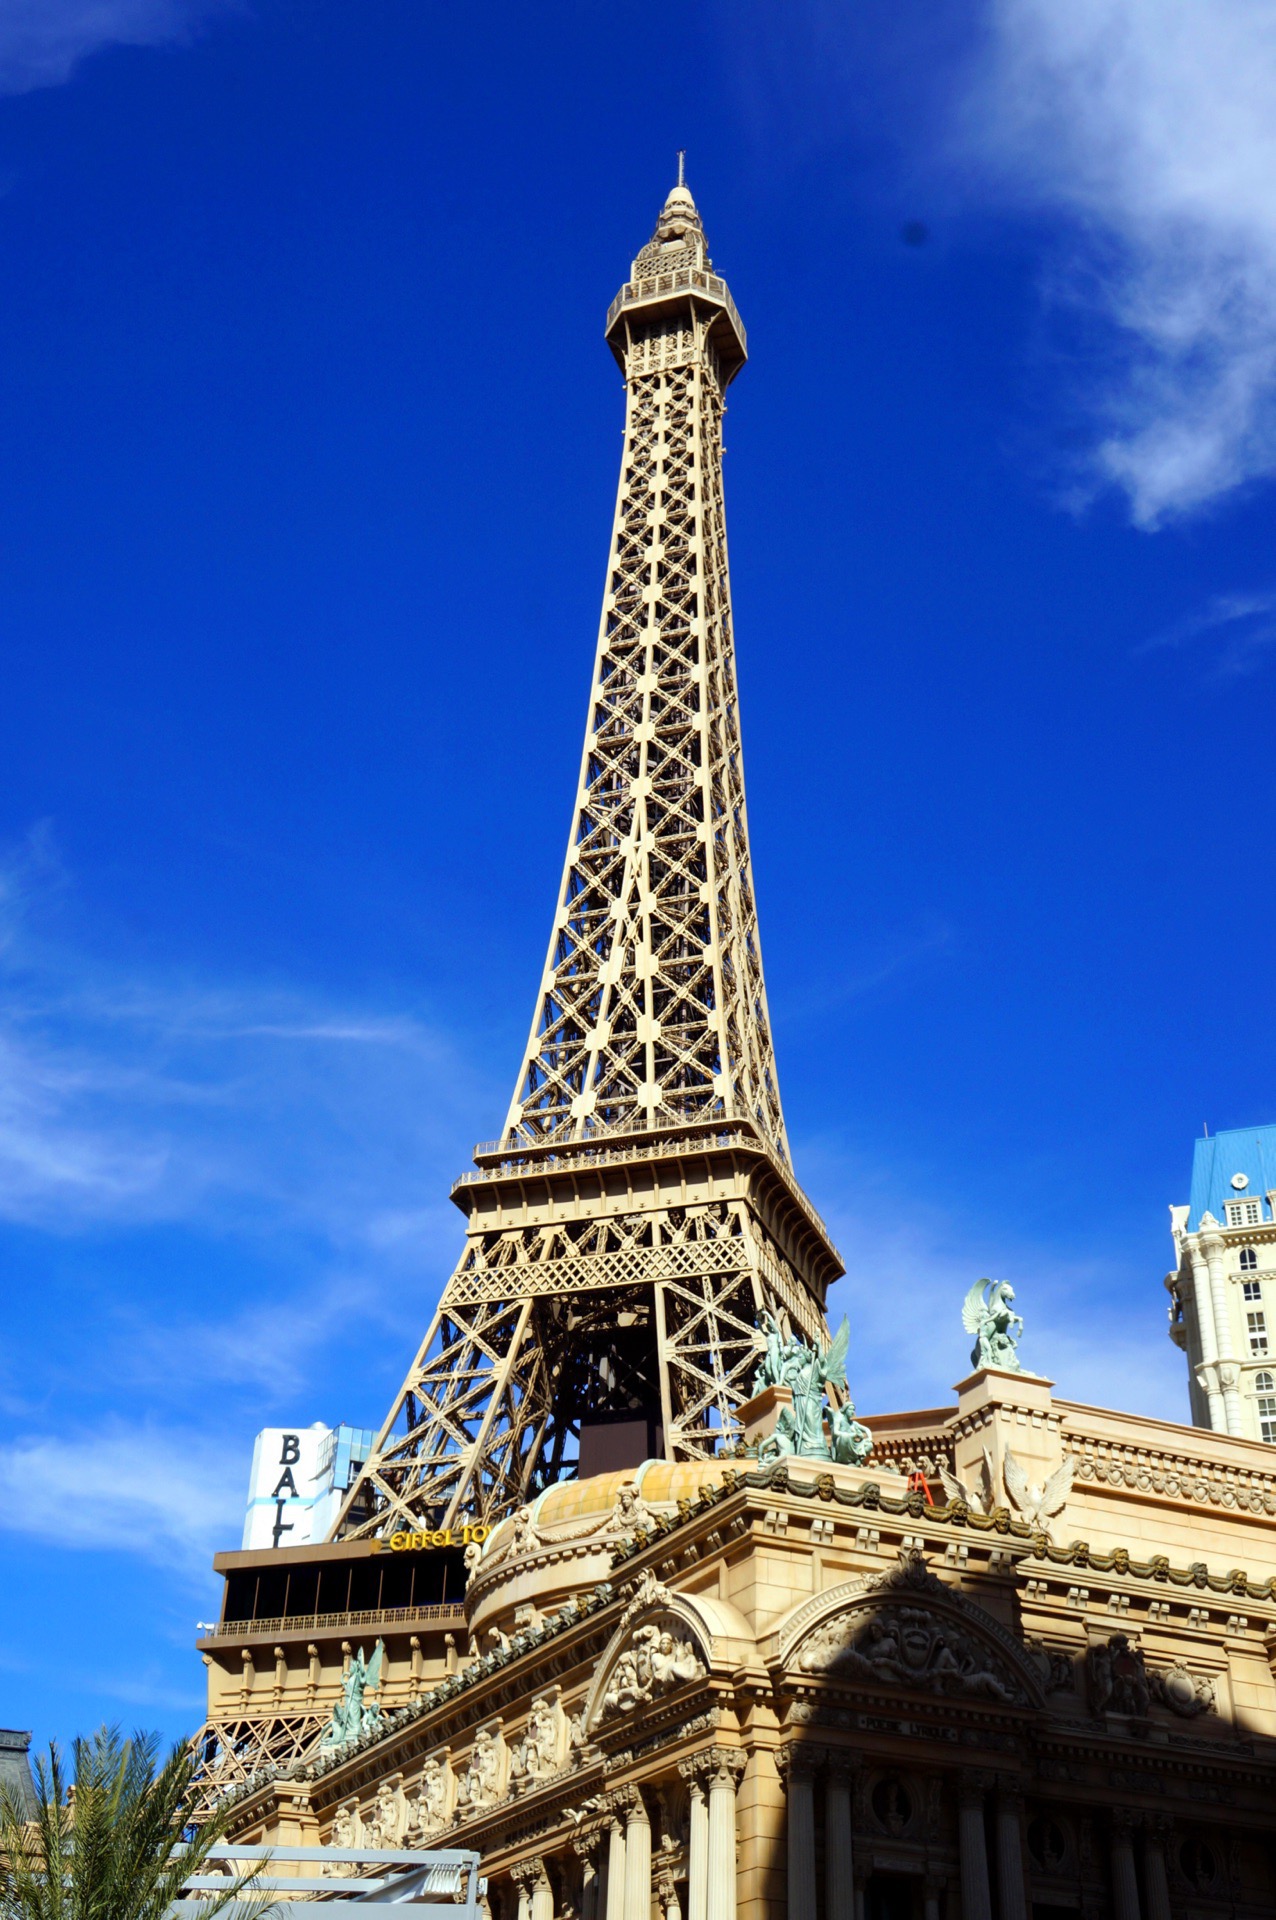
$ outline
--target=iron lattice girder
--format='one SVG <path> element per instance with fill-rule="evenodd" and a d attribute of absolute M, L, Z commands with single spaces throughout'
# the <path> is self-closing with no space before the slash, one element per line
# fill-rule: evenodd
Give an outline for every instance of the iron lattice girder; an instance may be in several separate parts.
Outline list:
<path fill-rule="evenodd" d="M 662 258 L 637 261 L 611 337 L 621 343 L 627 393 L 626 436 L 576 809 L 539 1001 L 508 1119 L 507 1140 L 524 1142 L 629 1130 L 680 1119 L 748 1115 L 782 1156 L 787 1152 L 764 989 L 748 847 L 721 475 L 723 388 L 743 356 L 725 284 L 708 276 L 702 235 L 697 229 L 659 240 Z M 662 263 L 670 243 L 686 252 L 685 287 L 646 270 Z"/>
<path fill-rule="evenodd" d="M 749 1395 L 759 1344 L 756 1328 L 764 1307 L 817 1343 L 825 1338 L 822 1302 L 842 1263 L 787 1170 L 747 1122 L 731 1126 L 676 1129 L 607 1146 L 480 1150 L 481 1170 L 458 1181 L 453 1196 L 470 1216 L 465 1248 L 410 1373 L 337 1526 L 347 1536 L 494 1518 L 527 1500 L 570 1463 L 583 1418 L 659 1406 L 670 1459 L 706 1457 L 737 1433 L 736 1409 Z M 605 1350 L 617 1357 L 607 1379 L 597 1363 Z"/>
<path fill-rule="evenodd" d="M 723 391 L 744 360 L 744 333 L 725 285 L 712 271 L 695 206 L 676 190 L 608 318 L 608 338 L 626 374 L 625 440 L 577 798 L 541 990 L 502 1142 L 483 1150 L 452 1196 L 470 1217 L 466 1246 L 414 1364 L 333 1531 L 348 1536 L 498 1517 L 569 1467 L 583 1419 L 660 1406 L 667 1458 L 704 1457 L 737 1431 L 736 1409 L 748 1397 L 764 1308 L 823 1345 L 825 1289 L 843 1270 L 826 1232 L 791 1175 L 766 1002 L 749 854 L 722 488 Z"/>

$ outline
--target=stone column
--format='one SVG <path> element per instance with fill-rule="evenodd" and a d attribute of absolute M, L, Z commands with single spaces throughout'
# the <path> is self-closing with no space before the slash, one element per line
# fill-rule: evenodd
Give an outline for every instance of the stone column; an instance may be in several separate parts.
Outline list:
<path fill-rule="evenodd" d="M 1133 1844 L 1134 1816 L 1122 1810 L 1117 1810 L 1113 1815 L 1112 1838 L 1112 1872 L 1114 1920 L 1141 1920 Z"/>
<path fill-rule="evenodd" d="M 635 1791 L 628 1809 L 624 1839 L 624 1876 L 623 1920 L 650 1920 L 652 1891 L 651 1868 L 651 1832 L 645 1805 L 639 1792 Z"/>
<path fill-rule="evenodd" d="M 939 1920 L 941 1898 L 944 1882 L 927 1877 L 923 1884 L 924 1907 L 924 1920 Z"/>
<path fill-rule="evenodd" d="M 958 1777 L 961 1905 L 962 1920 L 992 1920 L 988 1866 L 984 1822 L 984 1799 L 988 1778 L 981 1773 L 967 1772 Z"/>
<path fill-rule="evenodd" d="M 708 1878 L 708 1810 L 704 1787 L 699 1777 L 692 1771 L 689 1781 L 688 1920 L 707 1920 Z"/>
<path fill-rule="evenodd" d="M 624 1830 L 618 1817 L 613 1817 L 609 1828 L 606 1870 L 606 1891 L 605 1920 L 625 1920 L 625 1891 L 626 1845 Z"/>
<path fill-rule="evenodd" d="M 574 1847 L 581 1864 L 581 1887 L 580 1920 L 604 1920 L 599 1911 L 598 1901 L 599 1885 L 599 1835 L 594 1831 L 574 1841 Z"/>
<path fill-rule="evenodd" d="M 1023 1806 L 1022 1796 L 1015 1785 L 1001 1785 L 998 1792 L 996 1825 L 998 1898 L 1000 1920 L 1028 1920 L 1021 1842 Z"/>
<path fill-rule="evenodd" d="M 662 1873 L 657 1880 L 657 1892 L 663 1920 L 681 1920 L 681 1905 L 678 1894 L 677 1885 L 672 1873 Z"/>
<path fill-rule="evenodd" d="M 737 1773 L 743 1757 L 730 1752 L 714 1750 L 715 1767 L 710 1777 L 708 1797 L 708 1881 L 706 1920 L 736 1920 L 737 1907 L 735 1805 Z"/>
<path fill-rule="evenodd" d="M 1170 1821 L 1159 1815 L 1148 1824 L 1145 1840 L 1145 1874 L 1147 1909 L 1147 1920 L 1172 1920 L 1166 1865 L 1165 1848 L 1170 1831 Z"/>
<path fill-rule="evenodd" d="M 788 1920 L 816 1920 L 816 1887 L 813 1782 L 813 1770 L 821 1756 L 811 1750 L 795 1746 L 788 1750 L 787 1852 Z"/>
<path fill-rule="evenodd" d="M 854 1765 L 834 1752 L 830 1754 L 825 1789 L 826 1920 L 854 1920 L 855 1905 L 852 1810 L 851 1794 Z"/>
<path fill-rule="evenodd" d="M 531 1895 L 531 1920 L 553 1920 L 554 1901 L 551 1885 L 543 1862 L 537 1862 L 539 1870 L 532 1882 Z"/>
<path fill-rule="evenodd" d="M 1216 1348 L 1220 1364 L 1219 1375 L 1224 1405 L 1225 1430 L 1232 1435 L 1241 1435 L 1243 1431 L 1236 1361 L 1225 1271 L 1225 1248 L 1221 1237 L 1210 1236 L 1201 1240 L 1208 1264 L 1209 1282 L 1216 1333 Z"/>
<path fill-rule="evenodd" d="M 513 1872 L 513 1877 L 517 1890 L 517 1920 L 531 1920 L 532 1900 L 530 1882 L 531 1878 L 527 1863 L 521 1863 Z"/>

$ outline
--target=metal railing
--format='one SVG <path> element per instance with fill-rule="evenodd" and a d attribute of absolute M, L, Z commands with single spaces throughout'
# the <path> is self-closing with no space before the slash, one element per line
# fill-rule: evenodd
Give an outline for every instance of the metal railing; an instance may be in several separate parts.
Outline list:
<path fill-rule="evenodd" d="M 742 347 L 747 351 L 746 330 L 724 280 L 719 276 L 696 269 L 684 269 L 677 271 L 626 283 L 617 294 L 608 309 L 604 330 L 609 332 L 617 316 L 626 305 L 636 304 L 669 293 L 695 290 L 707 293 L 725 308 L 737 332 Z"/>
<path fill-rule="evenodd" d="M 587 1138 L 540 1145 L 532 1140 L 508 1143 L 502 1139 L 475 1143 L 473 1157 L 501 1154 L 499 1166 L 463 1172 L 453 1184 L 457 1187 L 493 1180 L 523 1171 L 567 1170 L 576 1165 L 591 1166 L 616 1164 L 626 1160 L 672 1157 L 684 1145 L 690 1152 L 701 1146 L 724 1148 L 743 1146 L 765 1158 L 800 1206 L 836 1252 L 827 1226 L 784 1161 L 758 1132 L 734 1123 L 679 1121 L 641 1131 L 658 1135 L 654 1142 L 622 1148 L 605 1143 L 634 1133 L 632 1128 L 601 1129 Z M 699 1125 L 713 1129 L 705 1134 L 692 1131 Z"/>
<path fill-rule="evenodd" d="M 218 1622 L 205 1637 L 226 1638 L 248 1635 L 270 1635 L 293 1631 L 320 1631 L 346 1628 L 399 1627 L 426 1624 L 463 1627 L 465 1622 L 464 1610 L 460 1606 L 428 1605 L 420 1607 L 374 1609 L 361 1611 L 305 1614 L 285 1616 L 264 1616 L 249 1620 Z"/>
<path fill-rule="evenodd" d="M 420 1905 L 446 1909 L 459 1920 L 477 1920 L 480 1899 L 487 1889 L 478 1852 L 454 1850 L 407 1850 L 290 1846 L 244 1846 L 228 1843 L 209 1848 L 205 1864 L 222 1865 L 223 1871 L 194 1873 L 184 1884 L 181 1897 L 169 1905 L 164 1920 L 196 1920 L 208 1907 L 202 1895 L 224 1893 L 235 1867 L 259 1865 L 262 1871 L 249 1890 L 248 1898 L 269 1901 L 274 1894 L 303 1895 L 278 1902 L 274 1909 L 290 1920 L 308 1920 L 308 1916 L 324 1916 L 326 1920 L 352 1912 L 354 1906 L 373 1903 Z M 279 1866 L 311 1866 L 308 1873 L 278 1873 Z"/>

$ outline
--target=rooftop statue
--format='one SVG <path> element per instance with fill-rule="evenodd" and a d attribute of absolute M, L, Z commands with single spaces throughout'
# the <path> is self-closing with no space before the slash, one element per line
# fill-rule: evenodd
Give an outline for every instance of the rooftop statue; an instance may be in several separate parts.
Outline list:
<path fill-rule="evenodd" d="M 334 1707 L 332 1717 L 320 1740 L 320 1749 L 343 1747 L 380 1728 L 383 1716 L 377 1706 L 364 1704 L 365 1693 L 379 1688 L 385 1643 L 378 1639 L 371 1661 L 366 1660 L 362 1646 L 353 1657 L 343 1680 L 342 1695 Z"/>
<path fill-rule="evenodd" d="M 970 1287 L 963 1305 L 962 1316 L 966 1331 L 975 1335 L 972 1363 L 976 1370 L 989 1367 L 1010 1371 L 1023 1371 L 1016 1347 L 1024 1329 L 1022 1317 L 1013 1311 L 1014 1289 L 1007 1283 L 981 1278 Z"/>
<path fill-rule="evenodd" d="M 789 1389 L 793 1405 L 781 1408 L 774 1431 L 759 1444 L 759 1459 L 773 1459 L 788 1455 L 860 1465 L 872 1449 L 872 1439 L 868 1429 L 854 1419 L 854 1406 L 847 1389 L 845 1359 L 849 1342 L 849 1323 L 845 1319 L 824 1355 L 793 1334 L 785 1336 L 773 1314 L 763 1312 L 766 1347 L 754 1379 L 755 1396 L 774 1386 Z M 843 1404 L 825 1410 L 826 1391 L 831 1386 Z"/>

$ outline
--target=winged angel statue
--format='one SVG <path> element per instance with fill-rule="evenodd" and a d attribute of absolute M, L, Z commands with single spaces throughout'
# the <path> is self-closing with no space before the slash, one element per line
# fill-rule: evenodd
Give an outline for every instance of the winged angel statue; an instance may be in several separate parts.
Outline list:
<path fill-rule="evenodd" d="M 365 1703 L 365 1694 L 379 1689 L 385 1648 L 383 1641 L 379 1638 L 371 1661 L 367 1661 L 362 1645 L 354 1656 L 343 1680 L 342 1695 L 334 1707 L 332 1717 L 321 1738 L 320 1748 L 340 1748 L 380 1728 L 381 1714 L 378 1707 Z"/>
<path fill-rule="evenodd" d="M 755 1377 L 755 1395 L 769 1386 L 786 1386 L 792 1393 L 792 1406 L 782 1409 L 774 1431 L 762 1445 L 771 1457 L 787 1454 L 859 1465 L 866 1459 L 873 1446 L 870 1431 L 854 1418 L 854 1403 L 849 1397 L 845 1363 L 849 1342 L 849 1324 L 845 1318 L 824 1355 L 791 1333 L 786 1339 L 772 1314 L 763 1314 L 766 1341 L 765 1352 Z M 824 1397 L 829 1386 L 842 1395 L 842 1405 L 829 1410 L 826 1436 Z"/>
<path fill-rule="evenodd" d="M 1008 1283 L 982 1278 L 973 1283 L 966 1296 L 962 1310 L 963 1326 L 976 1338 L 971 1360 L 976 1369 L 991 1367 L 1009 1371 L 1022 1371 L 1016 1347 L 1023 1331 L 1023 1318 L 1013 1311 L 1014 1290 Z"/>

